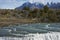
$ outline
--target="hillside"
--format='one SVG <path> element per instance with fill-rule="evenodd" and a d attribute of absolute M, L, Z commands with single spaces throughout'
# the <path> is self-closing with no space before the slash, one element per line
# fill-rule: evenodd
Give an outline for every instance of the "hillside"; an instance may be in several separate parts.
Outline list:
<path fill-rule="evenodd" d="M 49 8 L 48 5 L 46 5 L 42 8 L 44 9 L 41 9 L 37 8 L 31 9 L 28 7 L 27 6 L 22 9 L 23 10 L 15 9 L 0 9 L 0 26 L 2 27 L 3 26 L 7 26 L 11 24 L 15 24 L 20 23 L 20 24 L 29 23 L 60 23 L 60 9 L 57 9 Z"/>

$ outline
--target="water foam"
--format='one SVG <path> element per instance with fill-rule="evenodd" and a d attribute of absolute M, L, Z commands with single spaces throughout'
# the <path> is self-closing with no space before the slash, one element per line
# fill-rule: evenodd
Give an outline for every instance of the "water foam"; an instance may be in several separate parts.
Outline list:
<path fill-rule="evenodd" d="M 40 34 L 39 33 L 33 34 L 28 34 L 23 37 L 19 38 L 21 37 L 0 37 L 0 40 L 60 40 L 60 33 L 58 32 L 48 32 L 50 33 L 46 33 Z"/>

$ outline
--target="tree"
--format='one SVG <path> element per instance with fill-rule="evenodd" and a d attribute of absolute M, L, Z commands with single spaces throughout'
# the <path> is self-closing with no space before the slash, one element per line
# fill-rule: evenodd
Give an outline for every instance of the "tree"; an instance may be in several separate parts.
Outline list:
<path fill-rule="evenodd" d="M 31 9 L 27 6 L 26 5 L 23 9 L 23 10 L 27 10 L 27 11 Z"/>
<path fill-rule="evenodd" d="M 48 6 L 46 4 L 43 9 L 46 14 L 49 10 Z"/>
<path fill-rule="evenodd" d="M 33 9 L 35 10 L 30 10 L 29 16 L 33 18 L 39 17 L 38 16 L 38 9 Z"/>

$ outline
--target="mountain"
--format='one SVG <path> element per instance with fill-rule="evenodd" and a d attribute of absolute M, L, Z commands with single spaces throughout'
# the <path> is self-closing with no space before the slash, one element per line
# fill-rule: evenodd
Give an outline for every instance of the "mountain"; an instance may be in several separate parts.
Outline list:
<path fill-rule="evenodd" d="M 40 8 L 40 9 L 44 7 L 44 4 L 40 3 L 36 3 L 38 2 L 34 3 L 27 2 L 25 3 L 21 6 L 14 8 L 17 9 L 23 9 L 25 7 L 29 7 L 30 9 L 39 8 Z M 55 3 L 51 2 L 49 5 L 49 3 L 45 4 L 50 8 L 55 9 L 60 9 L 60 3 Z"/>
<path fill-rule="evenodd" d="M 45 6 L 41 3 L 36 3 L 38 2 L 32 4 L 32 9 L 34 5 L 35 8 L 43 8 Z"/>
<path fill-rule="evenodd" d="M 27 2 L 23 4 L 23 5 L 16 8 L 14 9 L 23 9 L 24 7 L 28 7 L 32 9 L 33 8 L 43 8 L 45 6 L 41 3 L 33 3 Z"/>
<path fill-rule="evenodd" d="M 24 3 L 22 6 L 20 6 L 15 9 L 22 9 L 27 6 L 28 7 L 30 8 L 32 4 L 29 2 Z"/>
<path fill-rule="evenodd" d="M 48 8 L 56 9 L 60 9 L 60 3 L 55 3 L 51 2 L 49 5 L 48 3 L 46 4 L 50 7 Z"/>

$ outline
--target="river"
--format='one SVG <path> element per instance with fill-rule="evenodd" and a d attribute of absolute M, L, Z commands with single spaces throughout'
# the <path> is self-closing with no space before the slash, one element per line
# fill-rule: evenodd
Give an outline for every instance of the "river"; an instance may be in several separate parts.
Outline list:
<path fill-rule="evenodd" d="M 6 27 L 0 28 L 0 40 L 60 40 L 60 23 L 38 23 L 34 24 L 23 24 L 19 25 L 21 24 L 15 25 L 9 25 L 9 27 Z"/>

